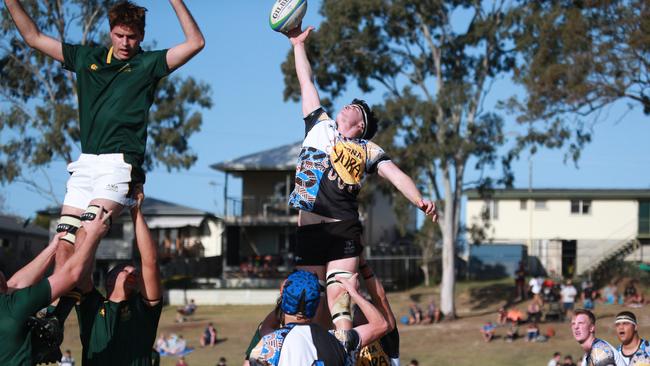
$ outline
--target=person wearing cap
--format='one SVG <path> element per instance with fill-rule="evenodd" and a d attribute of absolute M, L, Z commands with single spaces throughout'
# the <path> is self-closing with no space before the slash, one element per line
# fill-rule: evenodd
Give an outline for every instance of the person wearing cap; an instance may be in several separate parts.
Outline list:
<path fill-rule="evenodd" d="M 594 315 L 591 311 L 583 309 L 578 309 L 573 312 L 571 323 L 571 328 L 574 339 L 579 343 L 583 351 L 585 352 L 581 362 L 581 366 L 627 366 L 620 354 L 616 349 L 607 342 L 595 337 L 596 325 L 596 319 Z"/>
<path fill-rule="evenodd" d="M 412 179 L 397 167 L 381 147 L 371 141 L 378 128 L 377 118 L 364 100 L 356 99 L 346 106 L 332 119 L 322 107 L 319 95 L 314 83 L 311 67 L 307 56 L 306 41 L 314 27 L 309 27 L 303 31 L 299 26 L 286 34 L 293 47 L 296 73 L 300 86 L 305 127 L 305 134 L 296 169 L 295 186 L 289 198 L 289 206 L 299 210 L 294 256 L 296 267 L 317 273 L 321 280 L 327 278 L 327 304 L 332 315 L 332 320 L 338 329 L 350 329 L 352 325 L 349 304 L 342 286 L 332 279 L 337 275 L 350 276 L 357 268 L 359 255 L 363 248 L 361 240 L 362 226 L 359 219 L 357 198 L 366 175 L 377 173 L 395 186 L 407 199 L 435 221 L 437 217 L 435 204 L 422 196 Z M 321 312 L 317 321 L 324 326 L 330 321 Z"/>
<path fill-rule="evenodd" d="M 627 366 L 650 365 L 650 345 L 648 341 L 640 337 L 638 333 L 637 320 L 635 314 L 629 311 L 624 311 L 617 314 L 615 321 L 616 334 L 621 344 L 616 348 Z"/>
<path fill-rule="evenodd" d="M 72 256 L 65 264 L 62 271 L 57 272 L 46 278 L 44 276 L 52 264 L 61 238 L 67 233 L 63 232 L 56 234 L 50 243 L 39 255 L 13 275 L 9 280 L 5 280 L 4 274 L 0 271 L 0 340 L 0 365 L 7 366 L 22 366 L 31 365 L 43 362 L 55 362 L 60 360 L 62 356 L 58 347 L 61 339 L 57 340 L 56 349 L 59 354 L 42 354 L 36 350 L 34 343 L 33 332 L 28 324 L 37 311 L 48 306 L 51 302 L 69 291 L 91 270 L 94 260 L 94 256 L 99 242 L 108 230 L 107 220 L 111 212 L 106 215 L 102 212 L 90 221 L 86 221 L 82 224 L 86 232 L 85 238 L 77 246 Z M 51 323 L 47 324 L 48 329 L 63 327 L 54 317 Z"/>
<path fill-rule="evenodd" d="M 357 274 L 350 277 L 336 277 L 352 299 L 359 307 L 369 322 L 349 330 L 327 330 L 312 322 L 321 299 L 318 277 L 313 273 L 302 270 L 298 270 L 290 274 L 282 286 L 280 308 L 281 327 L 263 336 L 251 352 L 249 361 L 251 366 L 262 365 L 285 366 L 322 364 L 330 366 L 353 365 L 360 349 L 375 341 L 387 331 L 388 325 L 382 314 L 358 292 Z"/>
<path fill-rule="evenodd" d="M 152 348 L 155 342 L 158 324 L 162 308 L 162 295 L 159 269 L 157 263 L 157 249 L 140 208 L 144 195 L 140 189 L 134 193 L 138 201 L 131 211 L 135 229 L 135 241 L 141 257 L 141 270 L 130 264 L 121 264 L 111 269 L 106 276 L 106 298 L 93 286 L 90 274 L 80 286 L 85 295 L 76 309 L 82 346 L 82 362 L 83 366 L 112 365 L 151 365 Z"/>

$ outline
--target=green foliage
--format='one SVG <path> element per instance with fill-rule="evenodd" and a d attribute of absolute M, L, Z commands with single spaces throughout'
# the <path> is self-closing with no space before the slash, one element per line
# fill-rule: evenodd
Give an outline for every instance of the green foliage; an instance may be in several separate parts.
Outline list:
<path fill-rule="evenodd" d="M 575 160 L 579 157 L 581 148 L 590 141 L 586 118 L 597 119 L 597 112 L 616 101 L 625 100 L 630 101 L 629 108 L 640 104 L 646 114 L 650 114 L 650 76 L 648 67 L 650 58 L 650 5 L 644 0 L 578 1 L 564 0 L 543 2 L 533 1 L 526 2 L 516 13 L 515 47 L 521 54 L 514 72 L 515 80 L 526 88 L 527 98 L 513 98 L 505 105 L 520 114 L 519 122 L 543 121 L 539 128 L 531 132 L 522 143 L 554 147 L 566 140 L 571 133 L 576 139 L 569 144 L 569 155 Z"/>
<path fill-rule="evenodd" d="M 0 183 L 8 183 L 19 179 L 25 170 L 31 170 L 47 165 L 54 160 L 73 161 L 80 152 L 80 138 L 77 107 L 77 93 L 74 74 L 63 69 L 60 63 L 30 48 L 19 35 L 7 10 L 3 8 L 0 26 L 3 36 L 0 47 Z M 193 78 L 170 77 L 162 80 L 152 110 L 148 133 L 149 137 L 145 168 L 149 170 L 158 165 L 166 166 L 168 170 L 189 168 L 197 159 L 188 142 L 191 136 L 200 130 L 202 119 L 199 109 L 211 107 L 210 86 Z M 108 29 L 106 13 L 115 0 L 74 0 L 56 1 L 32 0 L 21 2 L 29 14 L 43 33 L 65 42 L 95 45 L 105 42 Z"/>

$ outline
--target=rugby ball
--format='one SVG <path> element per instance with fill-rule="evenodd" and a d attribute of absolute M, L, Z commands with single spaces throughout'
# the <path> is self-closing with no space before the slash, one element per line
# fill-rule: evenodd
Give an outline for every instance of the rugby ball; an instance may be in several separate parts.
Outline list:
<path fill-rule="evenodd" d="M 274 31 L 285 33 L 293 29 L 299 25 L 305 15 L 307 8 L 307 0 L 277 0 L 272 8 L 269 19 L 269 24 Z"/>

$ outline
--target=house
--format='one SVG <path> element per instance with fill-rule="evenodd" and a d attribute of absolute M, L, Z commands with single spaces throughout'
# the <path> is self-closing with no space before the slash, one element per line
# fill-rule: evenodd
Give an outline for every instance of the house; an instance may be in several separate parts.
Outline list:
<path fill-rule="evenodd" d="M 165 201 L 147 196 L 142 205 L 142 210 L 152 234 L 154 241 L 158 244 L 159 254 L 161 260 L 163 276 L 168 277 L 178 274 L 199 277 L 208 277 L 215 278 L 221 276 L 222 237 L 224 229 L 223 221 L 212 213 Z M 98 275 L 101 279 L 104 272 L 118 262 L 129 261 L 137 258 L 137 249 L 134 245 L 134 228 L 128 209 L 125 209 L 118 219 L 114 219 L 111 227 L 99 246 L 96 255 Z M 55 232 L 59 216 L 60 208 L 55 207 L 38 212 L 50 218 L 50 232 L 52 236 Z M 206 261 L 211 264 L 206 266 Z"/>
<path fill-rule="evenodd" d="M 288 198 L 293 188 L 297 160 L 301 147 L 301 141 L 211 165 L 212 168 L 225 173 L 225 193 L 232 177 L 241 179 L 241 195 L 235 197 L 225 196 L 225 269 L 234 273 L 264 271 L 269 268 L 282 271 L 291 269 L 293 265 L 293 250 L 295 243 L 295 230 L 298 220 L 298 211 L 288 207 Z M 398 220 L 392 208 L 390 197 L 375 189 L 372 194 L 371 204 L 362 210 L 361 219 L 364 223 L 364 241 L 367 245 L 367 256 L 372 255 L 370 249 L 381 243 L 393 244 L 400 236 L 396 228 Z M 415 210 L 408 220 L 407 231 L 415 232 Z"/>
<path fill-rule="evenodd" d="M 46 247 L 49 241 L 48 230 L 33 224 L 28 220 L 8 215 L 0 215 L 0 269 L 8 278 L 34 258 L 39 253 Z"/>
<path fill-rule="evenodd" d="M 650 242 L 650 189 L 498 189 L 482 195 L 476 190 L 467 190 L 466 222 L 468 227 L 482 228 L 488 243 L 523 244 L 527 247 L 529 270 L 544 270 L 548 273 L 553 272 L 568 277 L 589 273 L 605 262 L 616 257 L 642 261 L 647 257 L 648 249 L 644 249 Z"/>

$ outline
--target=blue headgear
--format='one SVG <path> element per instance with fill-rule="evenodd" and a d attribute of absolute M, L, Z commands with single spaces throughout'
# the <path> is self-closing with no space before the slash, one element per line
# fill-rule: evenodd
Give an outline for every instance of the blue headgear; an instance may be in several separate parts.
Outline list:
<path fill-rule="evenodd" d="M 313 318 L 318 307 L 320 299 L 320 287 L 317 276 L 313 273 L 302 270 L 297 270 L 288 276 L 283 288 L 281 306 L 282 311 L 287 314 L 292 315 L 300 314 L 308 318 Z"/>

